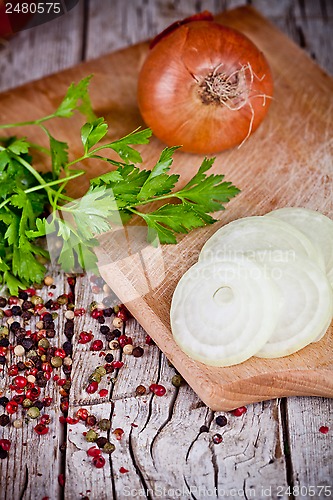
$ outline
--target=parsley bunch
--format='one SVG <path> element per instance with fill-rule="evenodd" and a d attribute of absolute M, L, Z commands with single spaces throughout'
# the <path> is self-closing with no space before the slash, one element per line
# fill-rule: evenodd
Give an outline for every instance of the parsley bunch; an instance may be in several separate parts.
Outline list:
<path fill-rule="evenodd" d="M 225 204 L 240 191 L 229 182 L 223 181 L 224 175 L 206 175 L 215 159 L 204 159 L 198 171 L 186 186 L 179 190 L 173 190 L 180 176 L 169 172 L 174 151 L 179 147 L 164 148 L 153 170 L 140 169 L 135 165 L 142 162 L 141 154 L 131 146 L 147 144 L 151 135 L 151 130 L 137 130 L 116 141 L 100 144 L 109 130 L 104 118 L 97 118 L 93 113 L 88 92 L 90 76 L 70 86 L 63 100 L 55 112 L 49 116 L 32 121 L 0 126 L 0 129 L 29 125 L 38 126 L 48 135 L 49 149 L 28 142 L 26 138 L 0 138 L 0 282 L 8 287 L 11 294 L 17 294 L 18 290 L 27 288 L 36 282 L 41 282 L 46 272 L 45 265 L 49 256 L 39 238 L 52 233 L 62 240 L 58 260 L 65 271 L 72 271 L 77 263 L 83 268 L 96 269 L 96 257 L 93 250 L 98 243 L 96 236 L 109 230 L 116 213 L 124 224 L 135 215 L 142 218 L 148 227 L 148 239 L 152 242 L 158 237 L 160 243 L 176 243 L 176 235 L 216 221 L 209 213 L 223 209 Z M 83 152 L 81 157 L 69 162 L 68 157 L 69 145 L 54 138 L 44 124 L 54 117 L 70 118 L 76 110 L 81 112 L 88 120 L 81 129 Z M 90 188 L 81 199 L 75 200 L 66 195 L 65 189 L 68 182 L 85 174 L 84 170 L 75 170 L 75 164 L 88 159 L 107 162 L 113 169 L 91 181 Z M 50 172 L 40 173 L 33 167 L 33 158 L 30 152 L 36 149 L 44 153 L 51 167 Z M 156 201 L 164 202 L 158 209 L 140 211 L 140 208 Z M 103 156 L 103 150 L 112 149 L 119 157 L 119 162 Z"/>

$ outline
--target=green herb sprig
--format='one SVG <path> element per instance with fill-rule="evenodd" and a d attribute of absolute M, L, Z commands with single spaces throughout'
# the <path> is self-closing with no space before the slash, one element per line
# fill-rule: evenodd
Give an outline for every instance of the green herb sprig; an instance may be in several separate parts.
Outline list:
<path fill-rule="evenodd" d="M 137 130 L 118 140 L 105 144 L 101 144 L 108 131 L 108 126 L 104 119 L 94 116 L 89 96 L 88 89 L 91 76 L 70 86 L 62 102 L 54 113 L 36 120 L 12 124 L 0 125 L 0 129 L 30 125 L 40 127 L 48 137 L 49 149 L 30 142 L 25 138 L 0 138 L 0 283 L 7 285 L 11 294 L 17 294 L 18 290 L 27 288 L 36 282 L 41 282 L 46 272 L 45 265 L 48 253 L 41 245 L 39 238 L 54 232 L 62 241 L 58 260 L 65 271 L 71 271 L 77 262 L 83 268 L 96 269 L 96 257 L 93 249 L 98 243 L 96 236 L 109 230 L 115 213 L 126 223 L 134 216 L 140 216 L 148 226 L 148 240 L 155 241 L 157 236 L 161 243 L 176 243 L 176 235 L 215 222 L 210 213 L 224 209 L 224 205 L 240 191 L 232 183 L 223 181 L 224 175 L 206 175 L 215 160 L 205 158 L 195 176 L 180 190 L 174 190 L 180 176 L 169 172 L 177 147 L 165 148 L 152 170 L 140 169 L 135 165 L 142 162 L 141 154 L 132 146 L 147 144 L 152 133 L 150 129 Z M 68 155 L 69 145 L 54 138 L 44 124 L 54 118 L 70 118 L 76 110 L 82 113 L 87 121 L 81 129 L 83 152 L 81 157 L 69 162 Z M 90 188 L 80 200 L 73 200 L 65 192 L 68 182 L 85 174 L 84 170 L 74 169 L 75 165 L 87 159 L 107 162 L 114 169 L 91 180 Z M 33 165 L 33 158 L 29 152 L 37 149 L 45 155 L 51 169 L 46 173 L 38 172 Z M 104 150 L 114 150 L 121 161 L 112 160 L 102 155 Z M 142 207 L 156 201 L 163 202 L 158 209 L 140 211 Z M 50 217 L 46 211 L 46 207 L 50 207 Z"/>

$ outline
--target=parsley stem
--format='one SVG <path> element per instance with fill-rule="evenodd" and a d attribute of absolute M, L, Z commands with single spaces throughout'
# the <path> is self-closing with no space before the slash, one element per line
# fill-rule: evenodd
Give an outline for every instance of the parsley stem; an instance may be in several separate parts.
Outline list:
<path fill-rule="evenodd" d="M 85 171 L 80 171 L 68 177 L 48 182 L 48 183 L 41 185 L 35 186 L 24 191 L 26 193 L 30 193 L 41 189 L 45 189 L 45 187 L 49 187 L 63 183 L 65 184 L 71 180 L 85 174 Z M 72 201 L 71 197 L 69 199 Z"/>
<path fill-rule="evenodd" d="M 0 125 L 0 129 L 4 129 L 18 127 L 32 125 L 38 125 L 46 121 L 55 117 L 54 113 L 43 118 L 41 118 L 37 120 L 32 121 L 20 122 L 12 124 L 6 124 Z"/>

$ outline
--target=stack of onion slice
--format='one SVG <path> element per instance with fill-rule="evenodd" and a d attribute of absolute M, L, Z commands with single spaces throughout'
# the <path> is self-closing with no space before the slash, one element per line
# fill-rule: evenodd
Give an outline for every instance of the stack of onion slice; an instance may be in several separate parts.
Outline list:
<path fill-rule="evenodd" d="M 171 308 L 171 327 L 176 342 L 192 358 L 211 366 L 228 366 L 240 363 L 253 356 L 264 358 L 275 358 L 289 355 L 320 339 L 325 333 L 331 322 L 333 313 L 333 292 L 331 284 L 333 280 L 333 221 L 318 212 L 300 208 L 287 208 L 274 211 L 264 216 L 249 217 L 235 221 L 221 228 L 204 245 L 197 263 L 186 272 L 179 282 L 173 296 Z"/>

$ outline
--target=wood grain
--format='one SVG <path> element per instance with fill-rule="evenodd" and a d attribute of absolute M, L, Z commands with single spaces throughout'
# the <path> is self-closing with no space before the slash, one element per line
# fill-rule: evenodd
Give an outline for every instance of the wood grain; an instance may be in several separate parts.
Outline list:
<path fill-rule="evenodd" d="M 251 406 L 243 417 L 239 418 L 223 412 L 227 419 L 227 425 L 221 429 L 214 420 L 217 416 L 203 404 L 186 383 L 177 388 L 172 385 L 171 379 L 175 372 L 157 347 L 145 345 L 145 331 L 132 319 L 127 321 L 124 330 L 127 335 L 132 337 L 134 345 L 142 345 L 145 354 L 140 358 L 122 355 L 124 366 L 111 376 L 113 380 L 103 380 L 103 386 L 109 387 L 109 397 L 104 400 L 95 395 L 88 395 L 85 390 L 88 376 L 101 361 L 85 346 L 81 346 L 74 354 L 75 364 L 73 368 L 72 391 L 69 413 L 71 417 L 79 407 L 84 407 L 98 419 L 105 418 L 110 419 L 111 431 L 105 435 L 117 447 L 103 471 L 95 470 L 85 452 L 92 445 L 86 442 L 82 434 L 88 429 L 83 425 L 68 426 L 65 498 L 76 498 L 79 492 L 102 500 L 110 498 L 124 498 L 132 492 L 131 496 L 147 494 L 148 498 L 172 498 L 172 490 L 182 490 L 182 498 L 201 498 L 207 496 L 218 498 L 235 490 L 259 498 L 263 489 L 272 488 L 272 498 L 276 498 L 275 492 L 280 485 L 287 489 L 281 410 L 279 400 Z M 92 294 L 89 276 L 77 277 L 75 291 L 78 305 L 103 300 L 104 294 Z M 152 382 L 162 383 L 168 391 L 162 399 L 148 392 L 143 396 L 135 396 L 135 390 L 139 383 L 148 388 Z M 91 330 L 96 338 L 103 339 L 96 320 L 82 317 L 76 324 L 76 335 L 83 328 Z M 113 430 L 119 426 L 125 432 L 121 441 L 116 441 Z M 221 433 L 223 440 L 220 445 L 214 445 L 211 440 L 216 433 Z M 130 472 L 120 474 L 120 467 L 124 467 Z M 112 325 L 112 318 L 106 320 L 106 325 Z M 118 360 L 120 351 L 112 351 Z M 207 428 L 204 433 L 199 430 L 204 424 Z"/>
<path fill-rule="evenodd" d="M 270 61 L 275 81 L 275 97 L 268 117 L 262 126 L 241 149 L 232 150 L 218 155 L 214 168 L 215 172 L 222 172 L 243 191 L 231 204 L 223 217 L 223 223 L 251 214 L 262 214 L 276 207 L 288 205 L 308 206 L 332 216 L 331 177 L 330 157 L 332 150 L 331 132 L 332 128 L 331 100 L 332 82 L 308 57 L 271 25 L 250 8 L 241 8 L 224 14 L 220 20 L 245 32 L 264 52 Z M 195 363 L 183 354 L 172 340 L 169 324 L 169 310 L 171 297 L 176 284 L 185 270 L 197 260 L 198 251 L 208 237 L 218 226 L 194 232 L 185 238 L 175 247 L 163 248 L 163 269 L 154 269 L 164 273 L 163 283 L 140 299 L 129 304 L 129 308 L 204 401 L 214 409 L 229 409 L 243 404 L 278 396 L 301 395 L 313 395 L 332 396 L 333 387 L 330 367 L 331 359 L 332 335 L 326 335 L 319 345 L 308 347 L 292 356 L 267 362 L 251 359 L 236 369 L 213 369 Z M 54 76 L 25 86 L 24 90 L 8 92 L 0 95 L 0 109 L 5 109 L 5 121 L 23 120 L 36 114 L 44 115 L 52 110 L 70 82 L 91 73 L 95 74 L 92 86 L 92 98 L 98 113 L 104 115 L 111 124 L 111 137 L 118 137 L 142 124 L 136 103 L 135 94 L 137 74 L 147 51 L 147 44 L 141 44 L 87 63 Z M 128 302 L 129 281 L 122 277 L 132 275 L 131 262 L 128 269 L 119 265 L 108 268 L 101 260 L 101 272 L 122 301 Z M 71 121 L 59 121 L 53 126 L 58 139 L 71 138 L 73 154 L 80 154 L 79 136 L 73 137 L 71 132 L 80 118 Z M 181 180 L 182 184 L 192 176 L 194 159 L 199 163 L 199 157 L 177 153 L 174 170 L 182 172 Z M 142 148 L 146 162 L 149 166 L 157 157 L 163 145 L 154 139 L 149 148 Z M 104 165 L 89 164 L 89 177 L 103 172 Z M 72 190 L 77 195 L 88 185 L 86 180 L 82 184 L 76 183 Z M 145 283 L 138 273 L 135 286 L 143 287 Z M 125 74 L 120 70 L 125 61 L 129 71 Z M 302 73 L 302 81 L 297 77 Z"/>
<path fill-rule="evenodd" d="M 62 470 L 59 447 L 64 439 L 64 427 L 59 423 L 60 409 L 60 400 L 59 387 L 54 383 L 50 382 L 45 389 L 41 389 L 41 398 L 48 396 L 53 398 L 52 405 L 41 412 L 50 414 L 51 420 L 48 434 L 40 436 L 34 431 L 34 427 L 40 421 L 25 420 L 24 412 L 20 408 L 18 413 L 12 416 L 10 425 L 1 429 L 1 437 L 11 441 L 11 447 L 8 460 L 1 460 L 0 467 L 1 479 L 0 500 L 23 498 L 24 499 L 35 498 L 38 491 L 38 498 L 48 497 L 57 498 L 61 489 L 57 479 Z M 66 277 L 57 269 L 50 269 L 49 275 L 53 277 L 55 288 L 51 290 L 57 296 L 69 292 Z M 61 347 L 66 338 L 64 334 L 64 311 L 60 308 L 58 317 L 55 321 L 56 337 L 50 340 L 51 345 Z M 13 379 L 7 375 L 7 370 L 0 375 L 0 393 L 9 397 L 15 395 L 8 389 Z M 26 326 L 26 330 L 36 331 L 36 319 L 34 315 Z M 23 420 L 23 428 L 15 429 L 11 422 L 17 418 Z M 22 360 L 10 353 L 8 361 L 8 366 Z M 44 301 L 48 301 L 48 290 L 45 286 L 40 294 Z M 15 345 L 14 334 L 10 333 L 10 342 Z M 60 368 L 53 373 L 61 376 Z M 45 466 L 52 459 L 52 467 Z M 0 322 L 5 324 L 5 319 Z"/>

